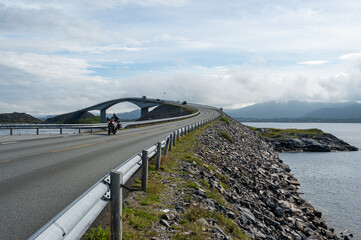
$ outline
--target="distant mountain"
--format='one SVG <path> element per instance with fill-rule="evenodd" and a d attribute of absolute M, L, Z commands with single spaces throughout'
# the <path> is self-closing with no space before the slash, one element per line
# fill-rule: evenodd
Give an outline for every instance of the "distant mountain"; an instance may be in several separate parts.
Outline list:
<path fill-rule="evenodd" d="M 225 109 L 224 111 L 232 117 L 236 118 L 249 119 L 247 120 L 258 119 L 268 120 L 271 119 L 293 119 L 325 118 L 341 119 L 336 117 L 344 114 L 344 118 L 359 118 L 351 116 L 358 116 L 356 112 L 361 113 L 359 109 L 360 104 L 356 102 L 334 103 L 305 102 L 300 101 L 278 102 L 272 101 L 270 102 L 260 103 L 249 106 L 244 108 L 238 109 Z M 352 115 L 352 111 L 356 111 Z"/>
<path fill-rule="evenodd" d="M 323 118 L 332 119 L 354 119 L 358 118 L 361 119 L 361 104 L 354 104 L 346 106 L 331 108 L 323 108 L 313 111 L 303 117 L 308 118 L 315 118 L 319 119 Z"/>
<path fill-rule="evenodd" d="M 116 113 L 117 117 L 121 120 L 135 120 L 139 119 L 141 115 L 141 110 L 139 109 L 134 110 L 129 112 L 120 113 Z M 112 114 L 107 114 L 107 117 L 111 118 L 113 114 L 111 113 Z"/>
<path fill-rule="evenodd" d="M 58 116 L 56 115 L 45 115 L 47 116 L 41 115 L 36 115 L 33 117 L 35 117 L 43 121 L 45 121 L 47 119 L 52 118 Z"/>
<path fill-rule="evenodd" d="M 28 114 L 24 113 L 19 113 L 15 112 L 13 113 L 4 113 L 0 114 L 0 123 L 41 123 L 42 121 Z"/>

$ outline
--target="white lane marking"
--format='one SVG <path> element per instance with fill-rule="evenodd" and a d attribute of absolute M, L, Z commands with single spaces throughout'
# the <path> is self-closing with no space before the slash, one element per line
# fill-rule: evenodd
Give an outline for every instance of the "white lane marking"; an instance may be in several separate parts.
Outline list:
<path fill-rule="evenodd" d="M 4 142 L 0 144 L 4 145 L 9 144 L 14 144 L 18 142 Z"/>

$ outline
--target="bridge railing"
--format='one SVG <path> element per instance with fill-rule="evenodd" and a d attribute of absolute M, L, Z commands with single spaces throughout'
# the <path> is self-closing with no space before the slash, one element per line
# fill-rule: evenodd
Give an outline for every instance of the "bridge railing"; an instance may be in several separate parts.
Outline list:
<path fill-rule="evenodd" d="M 133 156 L 115 169 L 106 175 L 63 210 L 28 239 L 31 240 L 46 240 L 50 239 L 57 240 L 75 240 L 81 238 L 91 224 L 109 202 L 112 202 L 110 211 L 114 212 L 113 205 L 115 209 L 121 209 L 122 203 L 121 192 L 122 187 L 142 166 L 142 190 L 146 189 L 147 179 L 147 167 L 149 159 L 156 156 L 156 169 L 159 168 L 162 150 L 164 150 L 163 155 L 172 150 L 172 145 L 176 145 L 176 140 L 179 140 L 182 136 L 187 134 L 191 131 L 219 117 L 212 117 L 183 127 L 175 131 L 159 142 L 147 148 Z M 120 173 L 121 178 L 117 185 L 112 184 L 111 173 L 114 172 Z M 112 232 L 113 239 L 121 239 L 122 232 L 119 229 Z M 119 218 L 113 218 L 111 225 L 113 226 L 117 224 L 121 226 L 121 210 Z M 111 188 L 120 190 L 120 197 L 111 193 Z M 146 171 L 144 171 L 144 166 L 146 167 Z"/>

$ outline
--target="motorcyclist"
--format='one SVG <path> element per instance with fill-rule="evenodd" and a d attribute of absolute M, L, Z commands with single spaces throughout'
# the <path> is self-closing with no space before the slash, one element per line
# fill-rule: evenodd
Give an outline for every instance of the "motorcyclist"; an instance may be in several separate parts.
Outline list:
<path fill-rule="evenodd" d="M 113 117 L 112 118 L 117 124 L 117 128 L 120 129 L 121 127 L 121 125 L 119 119 L 115 113 L 113 113 Z"/>
<path fill-rule="evenodd" d="M 119 122 L 119 118 L 117 117 L 115 113 L 113 113 L 113 117 L 114 121 L 118 123 Z"/>

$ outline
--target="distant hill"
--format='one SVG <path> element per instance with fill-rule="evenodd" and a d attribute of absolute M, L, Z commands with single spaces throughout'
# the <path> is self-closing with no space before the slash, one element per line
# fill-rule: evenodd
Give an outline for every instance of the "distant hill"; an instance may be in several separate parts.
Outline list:
<path fill-rule="evenodd" d="M 59 115 L 55 117 L 49 118 L 46 121 L 45 119 L 45 123 L 53 123 L 66 124 L 70 124 L 79 123 L 79 121 L 85 119 L 89 118 L 93 118 L 96 117 L 92 114 L 88 112 L 81 113 L 79 112 L 73 112 L 71 113 L 70 113 Z"/>
<path fill-rule="evenodd" d="M 361 120 L 361 104 L 353 104 L 347 106 L 331 108 L 323 108 L 313 111 L 303 117 L 307 118 L 317 118 L 338 119 L 353 119 L 360 118 Z"/>
<path fill-rule="evenodd" d="M 116 113 L 117 117 L 122 121 L 132 120 L 136 120 L 140 118 L 141 114 L 141 109 L 137 109 L 129 112 L 120 113 Z M 112 113 L 110 114 L 111 113 L 107 114 L 107 117 L 111 118 L 113 114 Z"/>
<path fill-rule="evenodd" d="M 15 112 L 13 113 L 4 113 L 0 114 L 0 123 L 42 123 L 42 121 L 28 114 L 24 113 L 19 113 Z"/>
<path fill-rule="evenodd" d="M 260 121 L 258 120 L 286 121 L 290 120 L 301 121 L 316 121 L 319 119 L 323 120 L 342 119 L 361 118 L 361 104 L 356 102 L 334 103 L 304 102 L 300 101 L 278 102 L 273 101 L 269 102 L 256 104 L 240 109 L 225 109 L 224 111 L 232 117 L 250 121 L 255 120 Z"/>

